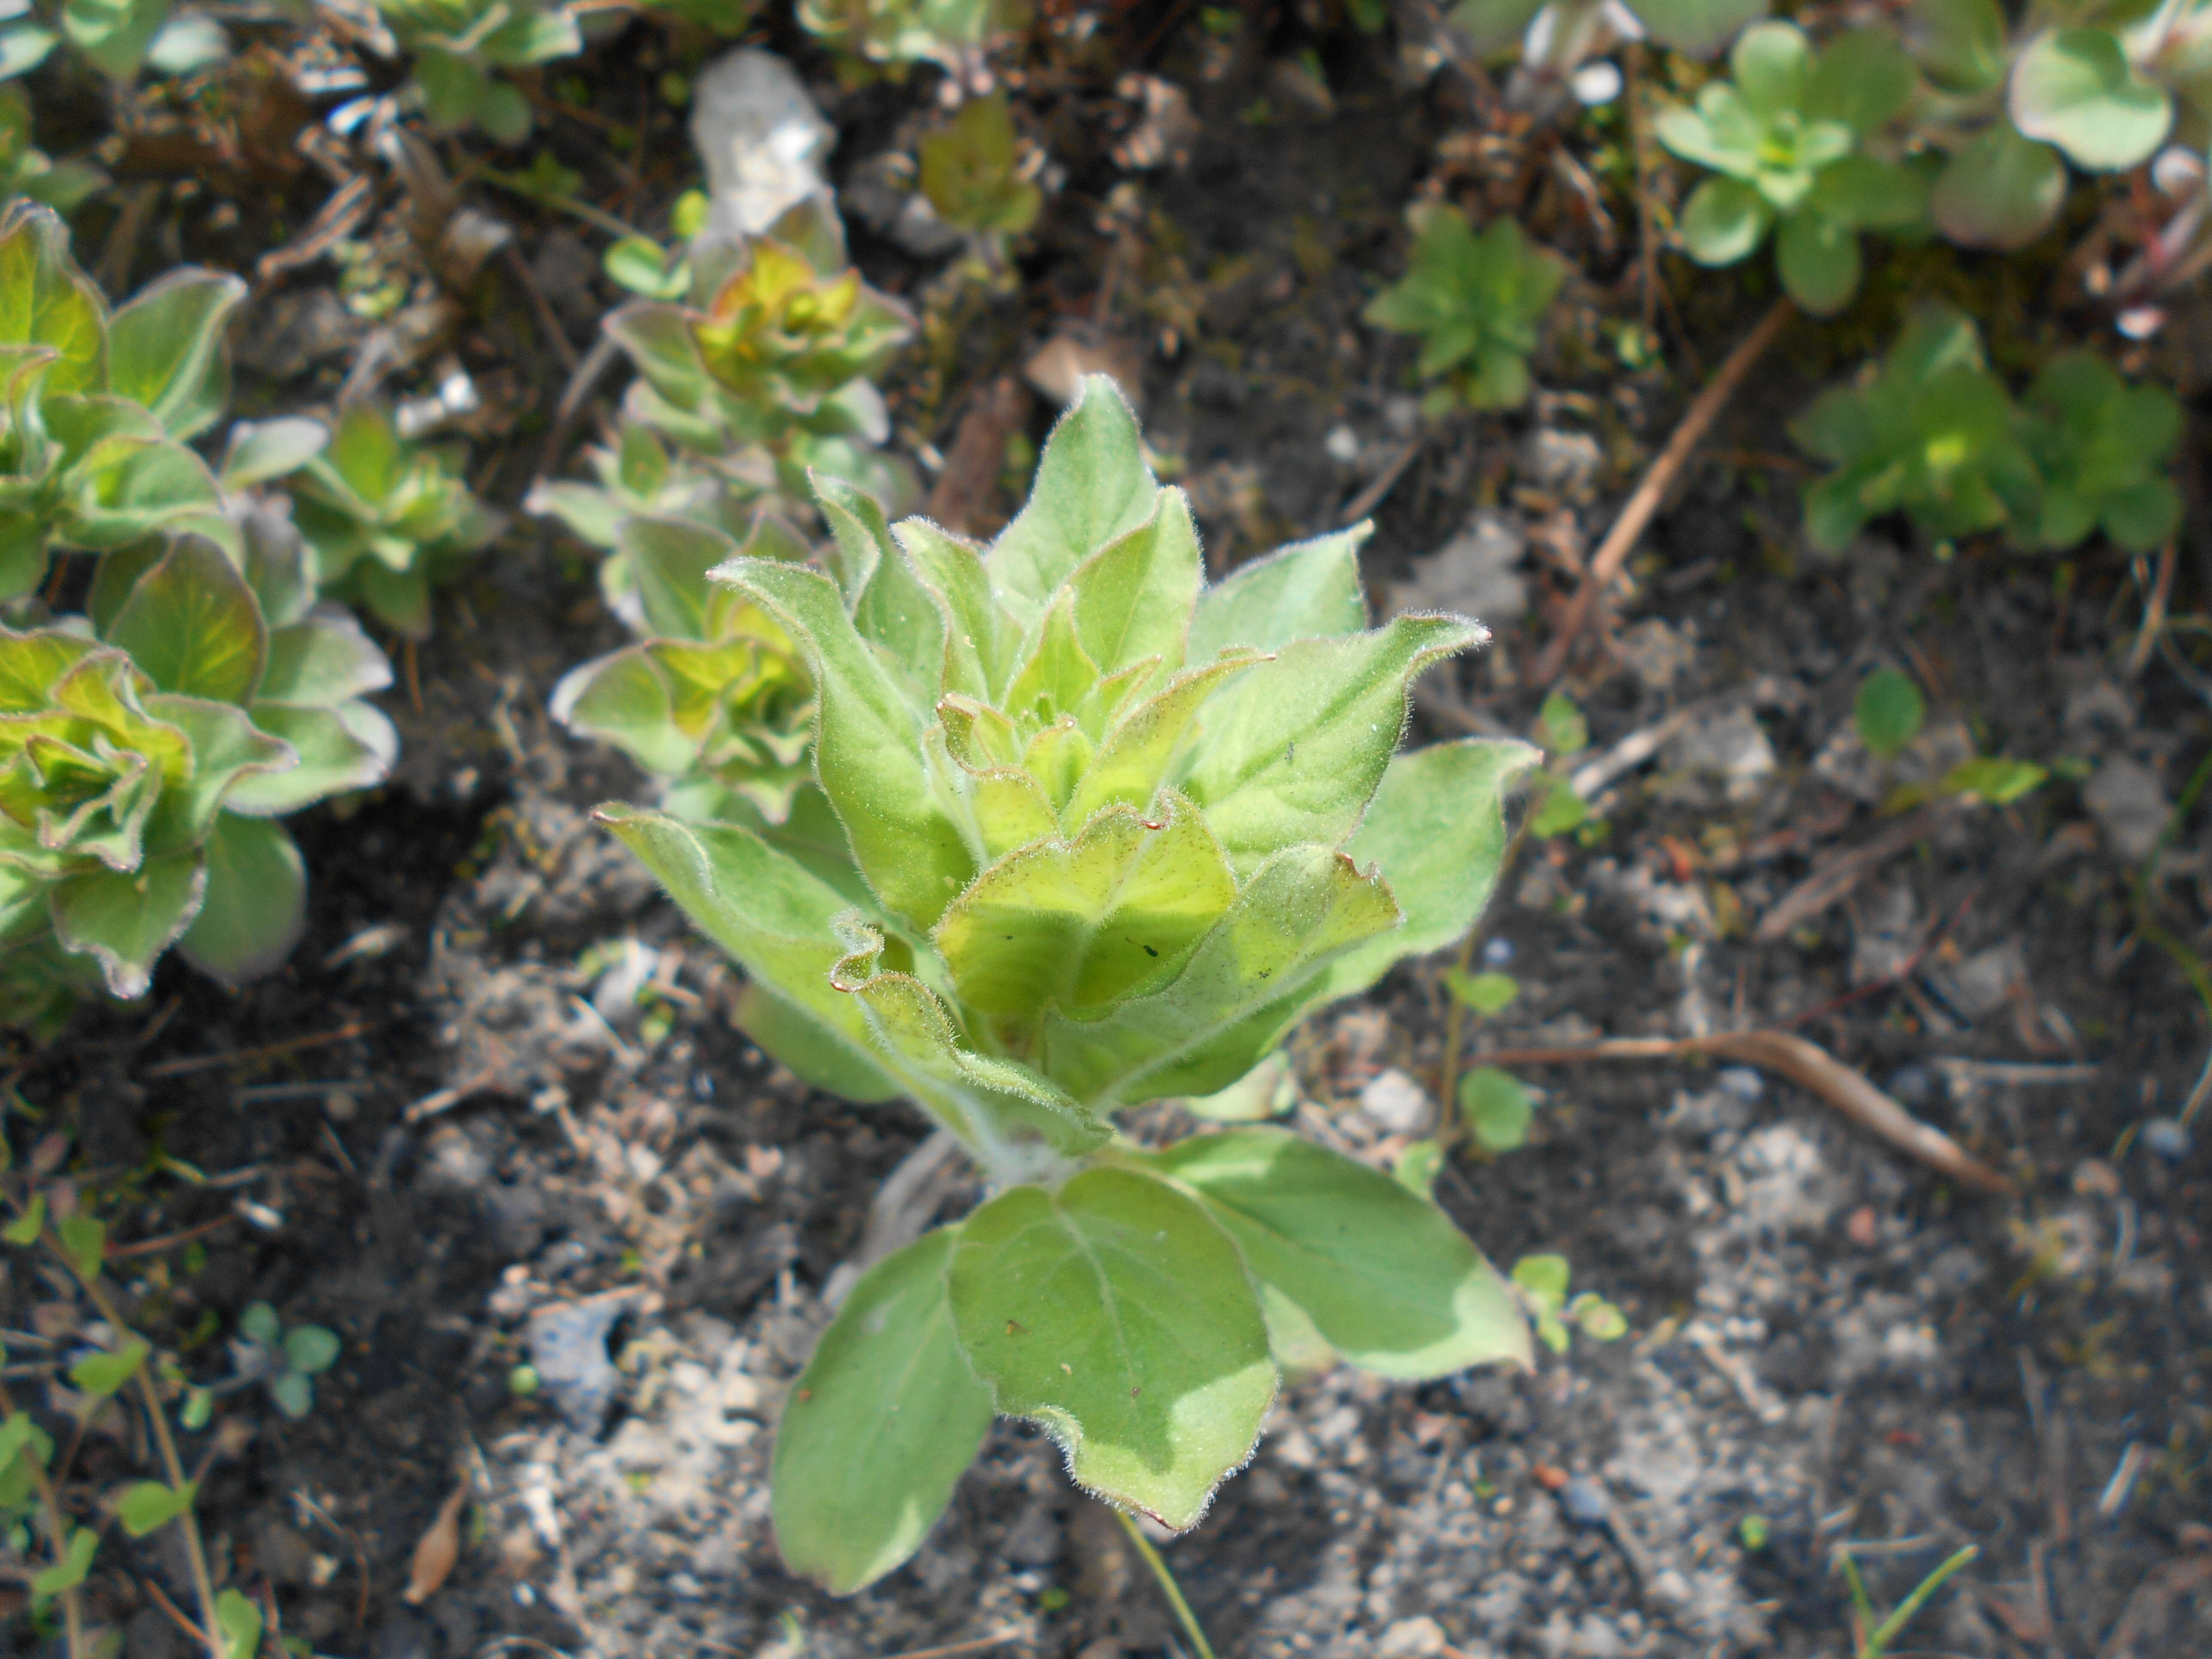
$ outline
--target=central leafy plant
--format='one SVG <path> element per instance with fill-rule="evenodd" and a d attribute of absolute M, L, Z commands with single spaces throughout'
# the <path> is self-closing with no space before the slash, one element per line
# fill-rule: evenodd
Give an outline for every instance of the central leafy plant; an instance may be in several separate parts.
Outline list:
<path fill-rule="evenodd" d="M 1368 628 L 1352 532 L 1297 545 L 1208 587 L 1187 499 L 1146 469 L 1134 420 L 1109 380 L 1092 378 L 1049 441 L 1028 507 L 987 550 L 917 519 L 892 526 L 858 491 L 825 487 L 833 570 L 740 556 L 714 574 L 795 641 L 815 685 L 815 779 L 782 824 L 749 828 L 611 805 L 600 816 L 749 975 L 738 1015 L 756 1042 L 806 1079 L 863 1102 L 906 1097 L 963 1143 L 993 1191 L 976 1212 L 874 1264 L 853 1290 L 786 1407 L 775 1455 L 773 1513 L 786 1559 L 841 1592 L 868 1583 L 908 1557 L 942 1510 L 995 1412 L 1038 1421 L 1063 1445 L 1073 1478 L 1112 1503 L 1188 1528 L 1251 1451 L 1278 1385 L 1274 1353 L 1319 1344 L 1389 1376 L 1418 1378 L 1529 1354 L 1529 1335 L 1504 1283 L 1439 1211 L 1385 1175 L 1277 1129 L 1244 1127 L 1151 1151 L 1115 1130 L 1123 1108 L 1219 1091 L 1254 1070 L 1308 1012 L 1462 935 L 1486 902 L 1504 846 L 1501 793 L 1536 756 L 1517 742 L 1456 742 L 1398 754 L 1412 678 L 1487 635 L 1464 617 L 1410 614 Z"/>
<path fill-rule="evenodd" d="M 539 0 L 375 0 L 377 10 L 413 59 L 414 82 L 425 114 L 434 127 L 450 131 L 477 125 L 495 139 L 511 143 L 527 138 L 532 125 L 532 106 L 520 88 L 499 76 L 501 71 L 526 68 L 578 53 L 583 45 L 576 18 L 567 8 Z"/>

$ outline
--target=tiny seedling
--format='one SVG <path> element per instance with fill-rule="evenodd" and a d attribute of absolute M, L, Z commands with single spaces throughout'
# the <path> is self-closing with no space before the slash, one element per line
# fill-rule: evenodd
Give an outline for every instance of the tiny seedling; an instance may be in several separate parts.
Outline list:
<path fill-rule="evenodd" d="M 234 1369 L 239 1382 L 258 1381 L 284 1416 L 296 1420 L 308 1415 L 313 1406 L 313 1377 L 330 1368 L 340 1353 L 340 1339 L 326 1328 L 310 1324 L 284 1327 L 274 1310 L 265 1302 L 255 1302 L 242 1311 L 231 1347 Z"/>
<path fill-rule="evenodd" d="M 1539 326 L 1564 283 L 1569 268 L 1559 256 L 1528 241 L 1516 222 L 1500 217 L 1478 235 L 1457 208 L 1440 204 L 1430 209 L 1419 226 L 1408 273 L 1370 302 L 1362 315 L 1371 325 L 1423 338 L 1416 370 L 1423 379 L 1443 378 L 1443 385 L 1430 393 L 1425 407 L 1436 415 L 1461 404 L 1478 410 L 1512 410 L 1526 401 L 1532 386 L 1527 358 L 1537 345 Z"/>
<path fill-rule="evenodd" d="M 1893 761 L 1906 749 L 1923 727 L 1926 706 L 1917 686 L 1908 676 L 1892 667 L 1875 670 L 1863 681 L 1854 699 L 1854 724 L 1860 740 L 1869 752 L 1882 762 Z"/>
<path fill-rule="evenodd" d="M 501 532 L 502 516 L 477 501 L 462 476 L 463 455 L 458 447 L 421 444 L 401 437 L 390 410 L 364 402 L 346 409 L 327 445 L 289 478 L 297 526 L 314 553 L 322 590 L 362 607 L 407 639 L 428 637 L 432 627 L 431 590 Z"/>
<path fill-rule="evenodd" d="M 986 549 L 915 519 L 892 526 L 858 493 L 824 489 L 830 572 L 742 556 L 714 573 L 794 641 L 815 686 L 814 777 L 784 826 L 707 823 L 611 805 L 599 816 L 748 975 L 736 1014 L 752 1039 L 805 1079 L 860 1101 L 907 1097 L 964 1146 L 990 1191 L 980 1208 L 870 1267 L 848 1296 L 786 1406 L 775 1448 L 771 1509 L 785 1559 L 844 1593 L 905 1561 L 936 1521 L 995 1413 L 1036 1421 L 1062 1445 L 1074 1480 L 1117 1505 L 1187 1528 L 1255 1445 L 1285 1345 L 1408 1379 L 1530 1356 L 1528 1332 L 1504 1281 L 1442 1213 L 1387 1176 L 1275 1127 L 1249 1124 L 1150 1149 L 1116 1132 L 1115 1114 L 1146 1101 L 1212 1095 L 1253 1073 L 1308 1012 L 1463 934 L 1486 903 L 1506 844 L 1501 794 L 1535 754 L 1518 742 L 1461 741 L 1398 754 L 1412 676 L 1485 635 L 1462 617 L 1413 614 L 1368 629 L 1352 531 L 1290 548 L 1208 587 L 1187 499 L 1150 473 L 1133 416 L 1109 380 L 1093 377 L 1050 438 L 1026 509 Z"/>
<path fill-rule="evenodd" d="M 1571 784 L 1565 763 L 1589 745 L 1588 721 L 1577 704 L 1563 692 L 1553 691 L 1541 707 L 1531 738 L 1548 757 L 1547 766 L 1534 781 L 1526 831 L 1541 839 L 1582 830 L 1589 819 L 1588 803 Z"/>
<path fill-rule="evenodd" d="M 1565 1256 L 1547 1254 L 1522 1257 L 1511 1268 L 1511 1282 L 1535 1323 L 1538 1338 L 1555 1354 L 1564 1354 L 1570 1346 L 1574 1328 L 1592 1340 L 1610 1342 L 1627 1334 L 1627 1322 L 1618 1308 L 1594 1292 L 1568 1293 L 1571 1269 Z"/>
<path fill-rule="evenodd" d="M 1847 1583 L 1851 1598 L 1856 1659 L 1883 1659 L 1896 1638 L 1944 1582 L 1978 1557 L 1979 1547 L 1967 1544 L 1939 1565 L 1885 1618 L 1877 1615 L 1848 1545 L 1838 1547 L 1834 1559 Z"/>
<path fill-rule="evenodd" d="M 1912 64 L 1893 33 L 1869 28 L 1845 33 L 1815 52 L 1795 24 L 1769 21 L 1745 29 L 1731 51 L 1732 81 L 1707 82 L 1693 106 L 1674 106 L 1660 116 L 1656 135 L 1674 154 L 1718 173 L 1698 185 L 1684 206 L 1679 227 L 1686 251 L 1701 265 L 1726 266 L 1746 259 L 1774 233 L 1778 271 L 1786 291 L 1809 312 L 1826 315 L 1841 309 L 1857 291 L 1863 270 L 1859 232 L 1907 228 L 1925 220 L 1928 185 L 1923 172 L 1870 155 L 1864 146 L 1904 112 L 1915 86 Z"/>
<path fill-rule="evenodd" d="M 1474 1066 L 1462 1076 L 1457 1089 L 1457 1102 L 1465 1127 L 1479 1146 L 1492 1155 L 1515 1150 L 1525 1145 L 1534 1115 L 1534 1103 L 1526 1086 L 1510 1073 L 1492 1066 Z"/>

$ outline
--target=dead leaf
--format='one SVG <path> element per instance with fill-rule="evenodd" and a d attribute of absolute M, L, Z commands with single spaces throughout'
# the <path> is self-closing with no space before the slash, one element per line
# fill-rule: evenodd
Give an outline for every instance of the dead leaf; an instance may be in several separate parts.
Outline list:
<path fill-rule="evenodd" d="M 459 1518 L 469 1489 L 465 1481 L 447 1497 L 430 1526 L 418 1541 L 412 1556 L 409 1582 L 403 1594 L 407 1603 L 419 1606 L 442 1587 L 458 1561 L 460 1548 Z"/>

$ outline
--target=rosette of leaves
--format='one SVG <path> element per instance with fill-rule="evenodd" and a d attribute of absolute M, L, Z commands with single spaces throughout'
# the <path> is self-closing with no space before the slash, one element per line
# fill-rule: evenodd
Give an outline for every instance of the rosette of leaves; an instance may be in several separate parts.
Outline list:
<path fill-rule="evenodd" d="M 848 57 L 885 67 L 898 74 L 915 64 L 934 61 L 963 80 L 972 79 L 992 49 L 1027 28 L 1032 13 L 1030 0 L 799 0 L 798 18 L 805 29 Z"/>
<path fill-rule="evenodd" d="M 1679 226 L 1685 250 L 1699 264 L 1724 267 L 1747 258 L 1774 233 L 1778 272 L 1790 297 L 1814 314 L 1832 314 L 1856 293 L 1863 270 L 1859 232 L 1908 228 L 1926 219 L 1928 185 L 1921 172 L 1868 155 L 1863 146 L 1905 111 L 1916 82 L 1911 60 L 1892 33 L 1852 30 L 1815 52 L 1795 24 L 1768 21 L 1744 30 L 1731 52 L 1732 81 L 1708 82 L 1692 106 L 1676 105 L 1660 114 L 1656 135 L 1674 154 L 1718 173 L 1698 185 L 1684 206 Z"/>
<path fill-rule="evenodd" d="M 2035 519 L 2039 485 L 2035 463 L 2024 441 L 2025 422 L 2004 386 L 1987 366 L 1972 320 L 1951 307 L 1930 305 L 1916 310 L 1884 360 L 1863 374 L 1858 384 L 1830 388 L 1790 428 L 1798 445 L 1834 469 L 1805 488 L 1806 528 L 1815 546 L 1841 551 L 1868 521 L 1901 510 L 1929 537 L 1942 540 Z"/>
<path fill-rule="evenodd" d="M 915 331 L 912 316 L 901 303 L 867 287 L 847 260 L 842 228 L 833 212 L 811 201 L 790 210 L 763 236 L 735 251 L 734 267 L 716 272 L 695 252 L 694 267 L 708 298 L 699 306 L 642 301 L 617 310 L 603 325 L 639 372 L 623 404 L 627 417 L 664 434 L 683 451 L 714 467 L 744 496 L 781 491 L 803 500 L 808 470 L 820 471 L 888 495 L 899 490 L 900 477 L 873 449 L 889 435 L 887 410 L 871 379 Z"/>
<path fill-rule="evenodd" d="M 109 556 L 96 576 L 87 614 L 24 632 L 0 629 L 0 977 L 9 1020 L 52 1026 L 75 989 L 96 978 L 117 998 L 142 995 L 158 957 L 173 944 L 198 968 L 233 983 L 272 969 L 291 949 L 303 927 L 306 874 L 300 852 L 277 819 L 319 799 L 380 781 L 397 751 L 392 727 L 363 697 L 391 683 L 386 658 L 343 611 L 319 607 L 300 548 L 278 524 L 249 530 L 246 565 L 198 535 Z"/>
<path fill-rule="evenodd" d="M 401 438 L 390 412 L 378 404 L 356 404 L 343 412 L 327 445 L 288 479 L 296 523 L 315 555 L 319 581 L 325 592 L 365 608 L 388 626 L 410 639 L 427 638 L 431 630 L 431 589 L 501 532 L 501 516 L 477 500 L 462 475 L 465 453 L 457 446 L 422 444 Z"/>
<path fill-rule="evenodd" d="M 551 712 L 571 730 L 617 747 L 667 784 L 664 805 L 687 818 L 782 824 L 790 817 L 794 793 L 811 778 L 806 756 L 813 722 L 810 682 L 790 636 L 755 599 L 709 579 L 709 572 L 736 556 L 803 562 L 806 543 L 775 519 L 763 517 L 743 546 L 731 536 L 695 523 L 640 516 L 623 520 L 617 543 L 641 605 L 643 640 L 571 671 L 555 689 Z"/>
<path fill-rule="evenodd" d="M 533 125 L 530 104 L 520 88 L 501 76 L 502 73 L 577 54 L 583 43 L 575 18 L 566 8 L 537 0 L 376 0 L 377 10 L 412 59 L 413 83 L 432 127 L 453 131 L 475 125 L 495 140 L 514 144 L 527 137 Z"/>
<path fill-rule="evenodd" d="M 1499 218 L 1478 235 L 1457 208 L 1439 204 L 1419 222 L 1407 274 L 1370 301 L 1362 316 L 1370 324 L 1395 332 L 1419 335 L 1423 343 L 1417 367 L 1421 378 L 1445 380 L 1425 401 L 1430 413 L 1439 415 L 1458 403 L 1480 410 L 1510 410 L 1525 402 L 1532 385 L 1526 359 L 1537 344 L 1539 325 L 1565 281 L 1569 267 L 1556 253 L 1530 243 L 1513 220 Z"/>
<path fill-rule="evenodd" d="M 246 290 L 238 278 L 191 268 L 170 272 L 111 315 L 100 292 L 70 257 L 66 228 L 48 207 L 19 201 L 0 220 L 0 599 L 15 598 L 38 587 L 56 548 L 106 552 L 186 526 L 231 541 L 216 479 L 187 442 L 219 419 L 230 390 L 225 322 Z"/>
<path fill-rule="evenodd" d="M 794 640 L 814 681 L 819 817 L 761 830 L 610 805 L 600 816 L 748 975 L 738 1017 L 757 1042 L 806 1079 L 861 1102 L 906 1097 L 963 1143 L 993 1190 L 980 1209 L 873 1265 L 857 1282 L 789 1398 L 774 1455 L 773 1516 L 786 1560 L 841 1592 L 873 1581 L 917 1548 L 997 1412 L 1042 1424 L 1085 1487 L 1180 1529 L 1197 1521 L 1218 1484 L 1248 1458 L 1277 1388 L 1276 1352 L 1325 1349 L 1392 1377 L 1424 1377 L 1531 1353 L 1528 1333 L 1500 1278 L 1438 1210 L 1387 1176 L 1275 1128 L 1246 1126 L 1149 1152 L 1115 1134 L 1115 1113 L 1152 1098 L 1213 1094 L 1263 1064 L 1306 1013 L 1462 935 L 1486 903 L 1505 846 L 1500 794 L 1534 754 L 1516 742 L 1456 742 L 1398 754 L 1413 677 L 1486 635 L 1464 617 L 1410 614 L 1369 629 L 1355 553 L 1364 528 L 1289 548 L 1208 588 L 1187 499 L 1150 475 L 1132 415 L 1108 380 L 1092 377 L 1049 439 L 1025 510 L 986 549 L 915 519 L 892 526 L 859 491 L 825 486 L 831 572 L 742 557 L 715 572 Z"/>
<path fill-rule="evenodd" d="M 0 204 L 24 196 L 66 214 L 107 184 L 106 176 L 97 168 L 80 161 L 53 161 L 34 144 L 31 105 L 17 87 L 0 83 Z"/>
<path fill-rule="evenodd" d="M 2152 551 L 2172 538 L 2179 522 L 2182 500 L 2167 471 L 2183 432 L 2182 410 L 2170 392 L 2154 386 L 2130 386 L 2105 360 L 2087 350 L 2064 352 L 2045 366 L 2024 396 L 2027 441 L 2043 480 L 2035 518 L 2021 527 L 2020 540 L 2045 550 L 2070 549 L 2100 529 L 2115 544 L 2132 553 Z"/>

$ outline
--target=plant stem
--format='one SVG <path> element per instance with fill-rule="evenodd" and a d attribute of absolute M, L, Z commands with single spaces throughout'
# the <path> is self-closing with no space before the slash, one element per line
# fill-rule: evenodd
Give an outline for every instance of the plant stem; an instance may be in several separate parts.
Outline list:
<path fill-rule="evenodd" d="M 189 1502 L 177 1513 L 176 1523 L 181 1529 L 210 1659 L 225 1659 L 216 1612 L 216 1597 L 203 1540 L 191 1505 Z M 164 1407 L 147 1361 L 143 1358 L 135 1375 L 171 1487 L 183 1489 L 188 1479 L 167 1419 Z M 86 1274 L 50 1226 L 44 1236 L 47 1245 L 75 1276 L 108 1325 L 126 1340 L 133 1333 L 95 1276 Z"/>
<path fill-rule="evenodd" d="M 66 1559 L 69 1534 L 66 1519 L 59 1505 L 58 1492 L 44 1464 L 33 1456 L 33 1474 L 46 1527 L 53 1547 L 57 1565 Z M 73 1586 L 60 1594 L 64 1616 L 67 1650 L 70 1659 L 84 1659 L 82 1605 L 77 1588 Z M 0 1415 L 13 1418 L 19 1411 L 3 1385 L 0 1385 Z M 32 1449 L 25 1447 L 22 1455 L 30 1456 Z"/>
<path fill-rule="evenodd" d="M 1198 1659 L 1216 1659 L 1200 1624 L 1182 1592 L 1169 1566 L 1129 1514 L 1116 1508 L 1113 1511 L 1138 1552 L 1154 1575 L 1186 1635 L 1192 1643 Z"/>

